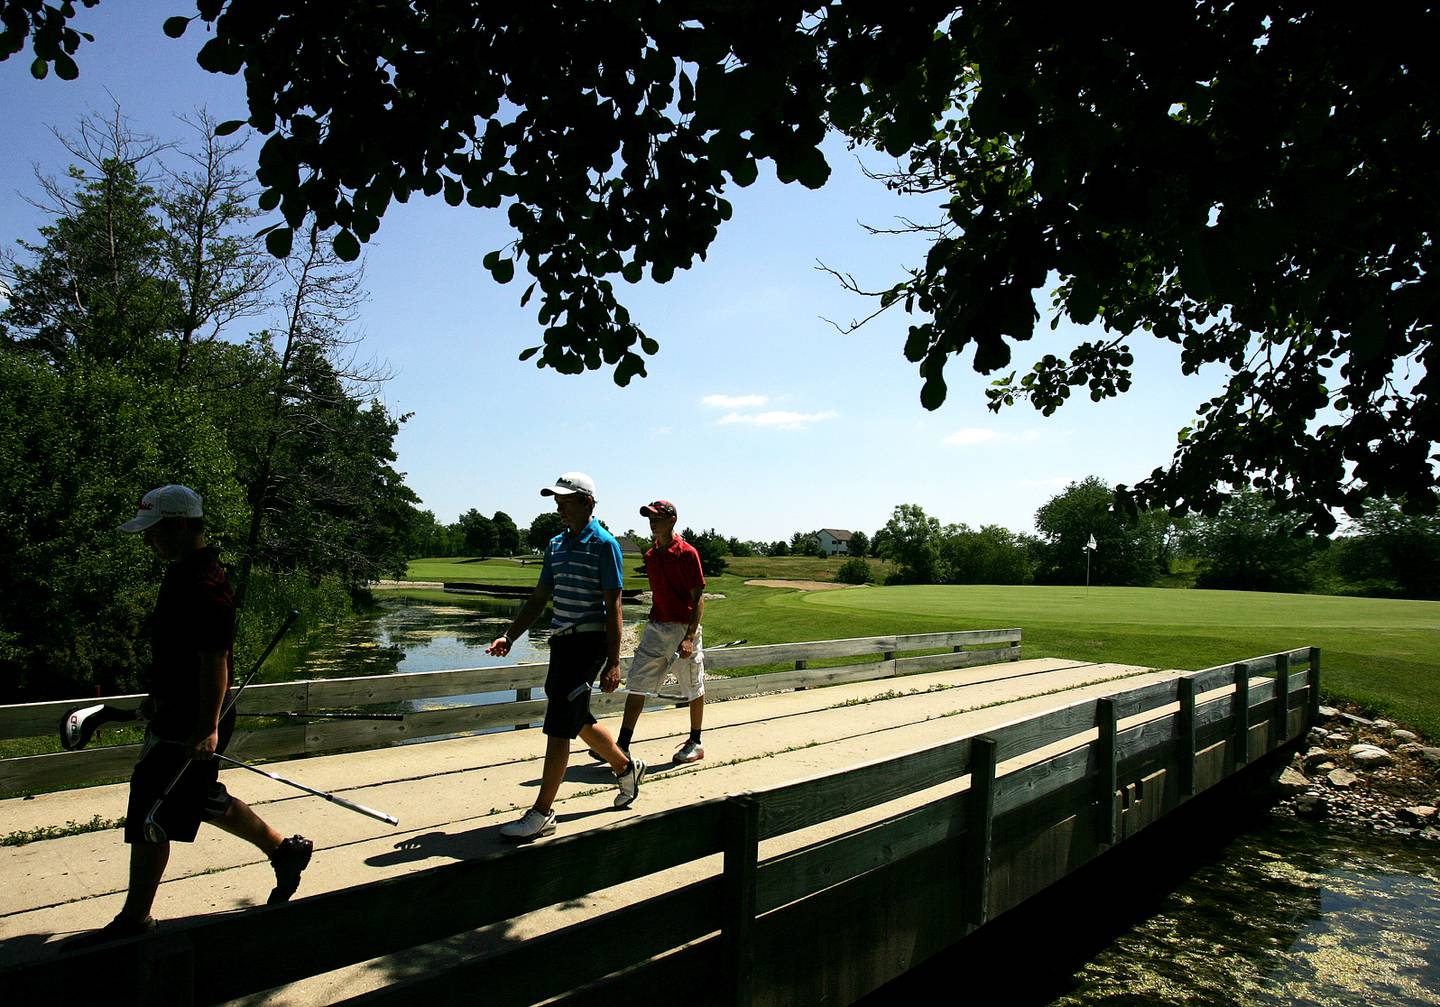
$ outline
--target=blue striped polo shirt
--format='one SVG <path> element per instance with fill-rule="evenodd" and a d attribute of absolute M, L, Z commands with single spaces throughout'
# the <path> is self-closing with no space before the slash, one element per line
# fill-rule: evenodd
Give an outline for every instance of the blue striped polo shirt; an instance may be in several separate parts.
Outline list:
<path fill-rule="evenodd" d="M 553 609 L 552 632 L 579 625 L 602 624 L 605 618 L 604 590 L 622 588 L 621 550 L 617 540 L 593 518 L 576 534 L 565 531 L 551 539 L 544 556 L 539 582 L 552 589 Z"/>

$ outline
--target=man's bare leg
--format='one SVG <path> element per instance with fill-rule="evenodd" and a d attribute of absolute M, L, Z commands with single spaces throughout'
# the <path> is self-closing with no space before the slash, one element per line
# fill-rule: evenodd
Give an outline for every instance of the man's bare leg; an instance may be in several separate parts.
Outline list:
<path fill-rule="evenodd" d="M 134 921 L 143 921 L 150 916 L 159 885 L 168 862 L 170 846 L 169 841 L 158 843 L 131 843 L 130 853 L 129 885 L 125 902 L 118 916 Z"/>
<path fill-rule="evenodd" d="M 211 824 L 230 834 L 249 842 L 257 847 L 268 856 L 276 851 L 284 839 L 275 829 L 261 819 L 249 806 L 239 799 L 232 797 L 229 807 L 221 817 L 212 820 Z"/>

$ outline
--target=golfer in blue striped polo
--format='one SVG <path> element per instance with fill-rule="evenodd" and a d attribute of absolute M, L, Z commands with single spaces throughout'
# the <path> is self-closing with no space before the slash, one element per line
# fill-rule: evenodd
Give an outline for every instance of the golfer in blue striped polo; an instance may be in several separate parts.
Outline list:
<path fill-rule="evenodd" d="M 635 800 L 647 766 L 642 760 L 629 758 L 590 712 L 590 690 L 598 676 L 604 692 L 613 692 L 620 683 L 619 652 L 621 633 L 621 550 L 615 538 L 594 519 L 595 484 L 587 474 L 569 471 L 540 493 L 553 497 L 565 530 L 548 543 L 538 584 L 508 629 L 486 649 L 490 655 L 506 657 L 513 643 L 540 616 L 552 598 L 554 611 L 550 639 L 550 661 L 545 687 L 548 703 L 543 730 L 548 739 L 541 786 L 535 804 L 521 819 L 500 829 L 502 836 L 526 841 L 555 832 L 553 804 L 568 766 L 571 743 L 578 737 L 612 767 L 619 791 L 614 801 L 615 808 L 626 808 Z"/>

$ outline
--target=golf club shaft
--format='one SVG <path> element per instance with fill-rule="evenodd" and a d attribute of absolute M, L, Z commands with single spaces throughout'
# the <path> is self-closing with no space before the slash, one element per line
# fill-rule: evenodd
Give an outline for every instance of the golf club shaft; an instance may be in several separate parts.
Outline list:
<path fill-rule="evenodd" d="M 237 716 L 256 717 L 351 720 L 403 721 L 404 715 L 399 713 L 387 714 L 371 714 L 347 712 L 320 712 L 290 711 L 288 712 L 248 713 L 237 714 Z"/>
<path fill-rule="evenodd" d="M 316 796 L 363 815 L 393 825 L 398 825 L 398 819 L 386 813 L 371 809 L 333 794 L 317 790 L 222 754 L 216 754 L 219 759 L 307 793 Z"/>
<path fill-rule="evenodd" d="M 255 663 L 246 678 L 228 699 L 221 711 L 219 720 L 223 720 L 225 715 L 236 703 L 240 695 L 259 671 L 264 662 L 299 616 L 299 609 L 291 609 L 284 621 L 273 636 Z"/>

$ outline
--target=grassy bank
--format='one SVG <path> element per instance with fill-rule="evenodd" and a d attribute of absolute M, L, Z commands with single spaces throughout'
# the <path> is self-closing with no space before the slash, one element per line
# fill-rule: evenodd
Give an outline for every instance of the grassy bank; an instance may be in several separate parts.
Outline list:
<path fill-rule="evenodd" d="M 1352 702 L 1415 726 L 1431 738 L 1440 738 L 1440 603 L 1303 595 L 1127 588 L 973 586 L 909 586 L 806 592 L 747 587 L 740 576 L 713 578 L 711 587 L 728 597 L 708 604 L 704 620 L 708 640 L 744 638 L 761 643 L 976 628 L 1022 627 L 1027 656 L 1055 656 L 1193 670 L 1240 658 L 1308 645 L 1321 647 L 1324 690 L 1331 700 Z"/>
<path fill-rule="evenodd" d="M 534 557 L 493 558 L 438 557 L 411 560 L 408 564 L 406 579 L 414 581 L 465 582 L 504 585 L 533 585 L 539 577 L 539 559 Z"/>

